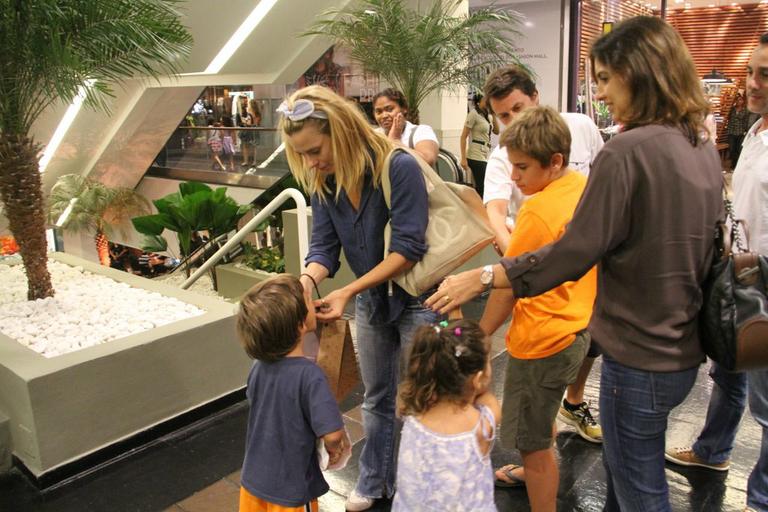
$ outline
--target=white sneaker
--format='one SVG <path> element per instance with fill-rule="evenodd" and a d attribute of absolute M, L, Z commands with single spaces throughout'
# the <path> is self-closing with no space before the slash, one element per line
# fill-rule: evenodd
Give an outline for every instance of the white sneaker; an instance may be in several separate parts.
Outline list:
<path fill-rule="evenodd" d="M 370 509 L 373 505 L 375 500 L 372 498 L 362 496 L 358 494 L 356 490 L 353 490 L 348 497 L 345 503 L 345 507 L 346 511 L 351 512 L 359 512 L 364 511 Z"/>

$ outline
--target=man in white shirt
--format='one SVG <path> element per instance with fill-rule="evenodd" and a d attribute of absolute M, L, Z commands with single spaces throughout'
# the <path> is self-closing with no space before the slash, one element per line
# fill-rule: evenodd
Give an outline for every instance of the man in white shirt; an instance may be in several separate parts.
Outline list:
<path fill-rule="evenodd" d="M 503 146 L 499 146 L 490 154 L 486 168 L 483 198 L 496 238 L 495 242 L 502 254 L 506 251 L 514 220 L 525 197 L 512 180 L 512 165 Z M 521 111 L 539 104 L 539 95 L 531 76 L 520 68 L 512 66 L 498 69 L 489 75 L 484 86 L 484 94 L 503 131 Z M 593 343 L 582 365 L 575 382 L 566 388 L 566 394 L 558 413 L 558 419 L 575 427 L 580 436 L 589 442 L 602 443 L 602 431 L 583 398 L 585 386 L 594 361 L 599 352 Z M 603 145 L 603 140 L 594 122 L 586 115 L 574 113 L 560 113 L 571 131 L 571 151 L 568 166 L 585 175 L 589 174 L 590 165 Z M 524 468 L 514 465 L 507 465 L 495 471 L 498 486 L 509 486 L 524 479 Z"/>
<path fill-rule="evenodd" d="M 505 148 L 499 146 L 490 154 L 486 170 L 483 199 L 487 209 L 490 221 L 496 235 L 496 242 L 502 254 L 505 251 L 514 219 L 524 198 L 511 179 L 512 167 L 507 157 Z M 510 124 L 516 115 L 526 108 L 538 105 L 539 95 L 534 82 L 526 72 L 516 67 L 505 67 L 497 70 L 490 75 L 485 83 L 484 92 L 491 108 L 503 129 Z M 560 113 L 570 130 L 572 139 L 569 166 L 587 176 L 592 162 L 603 145 L 603 140 L 594 122 L 587 116 L 576 113 Z"/>
<path fill-rule="evenodd" d="M 757 511 L 768 510 L 768 370 L 755 370 L 744 373 L 727 372 L 713 362 L 709 373 L 714 383 L 705 424 L 694 445 L 690 447 L 668 449 L 665 455 L 668 461 L 681 465 L 701 467 L 718 471 L 726 471 L 730 465 L 730 455 L 741 417 L 748 399 L 752 416 L 762 428 L 762 440 L 759 458 L 749 478 L 747 488 L 747 511 Z M 768 256 L 768 189 L 764 186 L 768 179 L 768 33 L 761 35 L 760 43 L 753 53 L 747 65 L 746 93 L 748 110 L 761 116 L 746 133 L 739 159 L 733 174 L 733 203 L 736 217 L 746 221 L 750 237 L 750 249 Z"/>

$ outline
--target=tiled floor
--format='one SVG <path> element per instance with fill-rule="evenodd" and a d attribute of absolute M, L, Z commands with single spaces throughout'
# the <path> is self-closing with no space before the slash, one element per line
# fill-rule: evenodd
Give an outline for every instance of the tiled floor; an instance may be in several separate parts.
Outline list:
<path fill-rule="evenodd" d="M 239 473 L 244 445 L 247 404 L 241 402 L 141 449 L 136 450 L 73 481 L 40 491 L 17 469 L 0 476 L 0 512 L 152 512 L 165 510 L 175 512 L 233 512 L 237 510 Z M 725 474 L 693 469 L 667 467 L 673 511 L 711 512 L 743 510 L 747 478 L 758 456 L 760 430 L 748 413 L 742 422 L 734 452 L 731 470 Z M 570 427 L 563 427 L 557 439 L 561 473 L 558 506 L 560 512 L 602 510 L 606 487 L 600 447 L 582 440 Z M 321 510 L 331 512 L 342 511 L 344 499 L 354 485 L 358 470 L 356 462 L 361 447 L 362 429 L 359 407 L 363 392 L 358 388 L 342 405 L 346 423 L 355 444 L 353 457 L 345 470 L 326 474 L 332 490 L 320 499 Z M 686 401 L 673 412 L 668 433 L 668 445 L 687 445 L 702 426 L 711 386 L 703 366 L 696 385 Z M 513 512 L 530 510 L 524 489 L 496 489 L 496 502 L 499 510 Z M 495 356 L 493 362 L 495 392 L 500 396 L 505 363 L 502 337 L 493 338 Z M 597 402 L 600 366 L 598 358 L 587 386 L 586 397 L 593 403 Z M 520 461 L 519 455 L 506 451 L 497 444 L 492 453 L 495 465 Z M 388 511 L 390 504 L 382 501 L 374 508 L 378 511 Z M 478 312 L 469 311 L 469 317 Z"/>

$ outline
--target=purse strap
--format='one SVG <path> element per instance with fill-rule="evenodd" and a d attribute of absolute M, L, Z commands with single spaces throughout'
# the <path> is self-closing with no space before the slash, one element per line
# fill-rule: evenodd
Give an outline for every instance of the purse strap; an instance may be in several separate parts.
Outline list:
<path fill-rule="evenodd" d="M 311 281 L 313 285 L 315 293 L 316 293 L 318 299 L 322 299 L 322 297 L 319 291 L 318 285 L 316 281 L 313 276 L 307 273 L 303 273 L 299 275 L 308 277 Z"/>
<path fill-rule="evenodd" d="M 734 245 L 739 253 L 748 252 L 748 235 L 746 223 L 740 219 L 736 219 L 732 201 L 727 197 L 725 189 L 723 189 L 723 201 L 726 214 L 726 221 L 731 221 L 730 237 L 731 245 Z M 741 231 L 743 230 L 746 238 L 744 242 L 746 246 L 742 245 Z"/>

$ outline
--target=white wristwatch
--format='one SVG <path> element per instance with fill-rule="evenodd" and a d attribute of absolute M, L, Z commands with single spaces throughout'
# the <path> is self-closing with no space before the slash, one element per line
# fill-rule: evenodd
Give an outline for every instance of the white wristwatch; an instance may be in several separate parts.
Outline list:
<path fill-rule="evenodd" d="M 485 265 L 480 275 L 480 282 L 484 287 L 484 291 L 490 291 L 493 287 L 494 276 L 493 265 Z"/>

